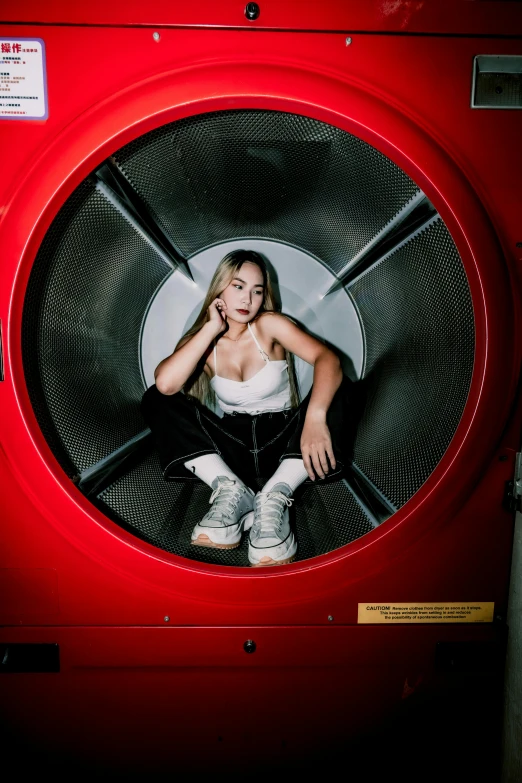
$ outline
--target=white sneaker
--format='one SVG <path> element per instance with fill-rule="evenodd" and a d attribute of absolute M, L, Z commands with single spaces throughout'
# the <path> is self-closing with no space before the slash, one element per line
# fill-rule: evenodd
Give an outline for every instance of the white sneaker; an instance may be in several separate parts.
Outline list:
<path fill-rule="evenodd" d="M 225 549 L 231 549 L 237 547 L 240 543 L 243 531 L 250 528 L 253 520 L 250 515 L 253 508 L 254 492 L 243 484 L 223 476 L 218 476 L 212 483 L 213 492 L 209 501 L 213 507 L 194 528 L 191 537 L 192 545 Z"/>
<path fill-rule="evenodd" d="M 289 497 L 291 490 L 285 483 L 276 484 L 268 493 L 259 492 L 255 497 L 254 503 L 253 522 L 249 539 L 248 559 L 252 566 L 268 566 L 289 563 L 294 559 L 297 549 L 297 545 L 294 535 L 290 529 L 288 508 L 293 504 L 293 498 Z"/>

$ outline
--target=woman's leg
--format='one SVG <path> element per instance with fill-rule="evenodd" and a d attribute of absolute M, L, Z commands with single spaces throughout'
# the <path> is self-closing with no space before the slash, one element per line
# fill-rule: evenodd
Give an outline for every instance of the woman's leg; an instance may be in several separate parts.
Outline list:
<path fill-rule="evenodd" d="M 189 478 L 184 466 L 185 461 L 207 454 L 219 454 L 219 447 L 202 427 L 199 413 L 195 402 L 183 394 L 164 395 L 153 385 L 147 389 L 142 398 L 141 413 L 152 433 L 158 453 L 164 478 Z"/>
<path fill-rule="evenodd" d="M 244 455 L 235 452 L 241 452 L 242 444 L 238 439 L 232 439 L 226 435 L 225 421 L 221 419 L 195 400 L 183 394 L 162 395 L 155 386 L 151 386 L 143 395 L 141 406 L 141 412 L 153 435 L 159 456 L 164 479 L 188 479 L 195 476 L 210 486 L 217 475 L 225 475 L 234 479 L 238 477 L 233 465 L 244 462 Z"/>
<path fill-rule="evenodd" d="M 308 474 L 301 475 L 302 460 L 293 459 L 285 460 L 284 467 L 279 464 L 279 458 L 299 421 L 299 411 L 282 412 L 262 414 L 252 418 L 252 427 L 255 434 L 254 441 L 256 462 L 258 477 L 271 476 L 254 498 L 253 527 L 250 532 L 248 554 L 250 564 L 255 567 L 289 563 L 294 559 L 297 549 L 294 533 L 291 531 L 288 509 L 293 503 L 292 492 Z"/>
<path fill-rule="evenodd" d="M 261 492 L 268 492 L 281 483 L 288 488 L 287 494 L 291 494 L 308 478 L 308 474 L 304 465 L 303 459 L 291 458 L 285 458 L 279 465 L 275 471 L 262 488 Z"/>
<path fill-rule="evenodd" d="M 286 438 L 279 464 L 255 498 L 254 505 L 254 520 L 249 539 L 249 560 L 252 566 L 266 566 L 287 563 L 294 559 L 297 549 L 297 544 L 290 525 L 289 509 L 293 501 L 292 495 L 298 487 L 307 480 L 311 483 L 301 455 L 300 442 L 306 412 L 311 394 L 311 391 L 295 413 L 288 427 L 282 429 L 281 436 L 267 446 L 265 455 L 265 467 L 270 467 L 277 452 L 281 453 L 282 438 Z M 344 451 L 342 438 L 346 431 L 347 402 L 351 382 L 346 378 L 335 395 L 327 415 L 327 422 L 332 438 L 332 445 L 337 465 L 324 479 L 316 478 L 322 483 L 331 480 L 337 480 L 342 476 L 344 469 Z"/>
<path fill-rule="evenodd" d="M 210 500 L 212 508 L 194 528 L 191 538 L 194 545 L 219 548 L 234 548 L 239 545 L 245 525 L 252 522 L 248 514 L 252 511 L 254 493 L 233 471 L 222 456 L 223 450 L 230 456 L 239 449 L 240 441 L 229 437 L 222 421 L 209 410 L 182 394 L 163 395 L 153 385 L 145 393 L 142 400 L 141 411 L 153 434 L 158 450 L 163 474 L 166 479 L 195 477 L 207 483 L 213 490 Z"/>

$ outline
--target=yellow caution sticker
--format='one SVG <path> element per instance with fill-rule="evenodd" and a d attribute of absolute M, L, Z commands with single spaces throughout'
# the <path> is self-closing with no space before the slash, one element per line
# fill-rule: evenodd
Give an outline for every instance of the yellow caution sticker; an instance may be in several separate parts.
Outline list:
<path fill-rule="evenodd" d="M 453 602 L 449 603 L 358 603 L 358 624 L 448 623 L 487 623 L 493 621 L 494 611 L 494 602 L 468 602 L 464 603 Z"/>

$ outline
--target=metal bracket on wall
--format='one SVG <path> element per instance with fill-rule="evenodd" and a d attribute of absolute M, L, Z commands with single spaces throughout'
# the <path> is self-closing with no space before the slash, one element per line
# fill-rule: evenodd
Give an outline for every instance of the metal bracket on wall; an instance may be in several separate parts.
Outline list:
<path fill-rule="evenodd" d="M 73 481 L 88 497 L 98 495 L 112 483 L 128 466 L 133 464 L 130 458 L 139 459 L 152 441 L 151 430 L 147 428 L 135 436 L 77 476 L 73 477 Z"/>
<path fill-rule="evenodd" d="M 514 476 L 513 480 L 506 483 L 506 486 L 504 498 L 504 506 L 511 511 L 522 511 L 522 453 L 518 452 L 516 456 Z"/>
<path fill-rule="evenodd" d="M 342 287 L 346 287 L 370 267 L 380 262 L 407 243 L 439 217 L 435 208 L 422 192 L 418 191 L 410 200 L 359 253 L 350 260 L 341 271 L 337 273 L 337 279 L 323 295 L 323 298 Z"/>
<path fill-rule="evenodd" d="M 113 159 L 109 157 L 94 173 L 92 177 L 93 184 L 100 190 L 111 203 L 123 213 L 126 218 L 154 248 L 172 269 L 178 269 L 191 280 L 194 280 L 186 259 L 160 225 L 153 214 L 125 176 Z"/>

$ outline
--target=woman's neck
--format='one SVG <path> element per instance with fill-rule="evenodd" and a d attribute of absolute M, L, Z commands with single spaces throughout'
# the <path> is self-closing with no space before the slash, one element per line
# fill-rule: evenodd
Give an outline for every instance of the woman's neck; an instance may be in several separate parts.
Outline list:
<path fill-rule="evenodd" d="M 224 336 L 231 341 L 238 342 L 241 338 L 248 330 L 248 325 L 238 324 L 230 325 L 227 331 Z"/>

